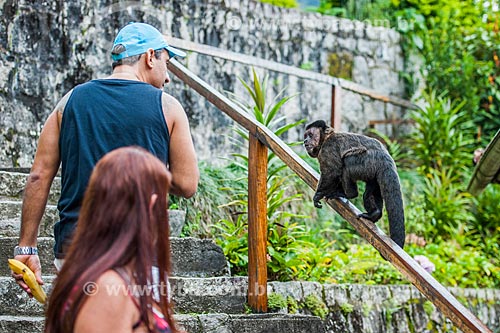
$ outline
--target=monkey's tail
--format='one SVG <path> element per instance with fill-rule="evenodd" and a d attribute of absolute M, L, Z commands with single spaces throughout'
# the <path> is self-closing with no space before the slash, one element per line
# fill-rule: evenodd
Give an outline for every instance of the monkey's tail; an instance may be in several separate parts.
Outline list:
<path fill-rule="evenodd" d="M 381 178 L 379 182 L 380 186 L 381 194 L 385 203 L 386 209 L 388 215 L 390 234 L 391 239 L 402 248 L 404 247 L 405 239 L 405 221 L 402 194 L 399 179 L 399 177 L 395 168 L 391 168 L 384 173 L 380 178 Z"/>

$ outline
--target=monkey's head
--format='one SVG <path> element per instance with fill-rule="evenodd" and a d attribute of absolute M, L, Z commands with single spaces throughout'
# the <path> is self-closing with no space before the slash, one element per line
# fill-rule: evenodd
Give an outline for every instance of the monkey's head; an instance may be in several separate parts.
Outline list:
<path fill-rule="evenodd" d="M 303 143 L 306 150 L 309 155 L 315 159 L 318 155 L 320 150 L 323 143 L 326 130 L 329 128 L 323 120 L 318 120 L 311 123 L 306 126 L 306 130 L 304 134 L 304 139 Z"/>

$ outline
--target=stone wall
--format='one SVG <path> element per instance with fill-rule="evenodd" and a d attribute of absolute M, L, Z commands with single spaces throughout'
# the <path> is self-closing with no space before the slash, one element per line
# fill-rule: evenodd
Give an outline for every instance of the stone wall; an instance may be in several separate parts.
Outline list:
<path fill-rule="evenodd" d="M 298 313 L 320 315 L 324 320 L 326 332 L 352 332 L 418 333 L 429 332 L 440 333 L 461 332 L 429 301 L 412 285 L 379 285 L 375 286 L 322 284 L 311 282 L 270 282 L 268 288 L 269 292 L 282 295 L 287 298 L 295 300 L 299 306 Z M 500 291 L 492 289 L 469 289 L 451 288 L 450 292 L 488 327 L 495 332 L 500 331 Z M 284 311 L 290 311 L 289 307 Z M 323 306 L 325 311 L 320 310 Z"/>
<path fill-rule="evenodd" d="M 171 1 L 159 0 L 134 1 L 80 0 L 71 1 L 13 0 L 1 0 L 0 8 L 0 167 L 26 167 L 31 165 L 42 125 L 58 100 L 72 87 L 89 79 L 104 77 L 110 73 L 109 50 L 114 36 L 121 27 L 130 21 L 148 22 L 169 35 L 323 73 L 345 77 L 385 94 L 403 96 L 405 88 L 398 72 L 405 70 L 399 36 L 395 31 L 362 23 L 280 8 L 249 0 L 204 0 Z M 217 161 L 234 149 L 225 135 L 231 135 L 232 121 L 174 77 L 173 82 L 164 89 L 180 100 L 190 118 L 196 148 L 201 160 Z M 259 75 L 269 74 L 269 96 L 273 96 L 284 87 L 288 87 L 285 94 L 301 93 L 283 108 L 288 120 L 330 118 L 331 88 L 327 85 L 258 69 Z M 205 80 L 221 91 L 226 90 L 242 95 L 244 90 L 237 77 L 248 80 L 251 68 L 232 62 L 191 53 L 183 63 Z M 342 98 L 343 116 L 342 129 L 359 132 L 365 130 L 369 119 L 383 119 L 393 113 L 400 114 L 402 110 L 346 91 Z M 300 138 L 302 129 L 294 129 L 286 139 L 293 140 Z"/>
<path fill-rule="evenodd" d="M 343 333 L 448 333 L 461 331 L 412 285 L 376 285 L 340 284 L 324 284 L 300 281 L 280 282 L 268 282 L 268 308 L 270 313 L 308 315 L 319 316 L 322 320 L 320 325 L 316 324 L 309 332 L 314 333 L 332 332 Z M 172 279 L 171 284 L 177 318 L 189 332 L 205 333 L 214 332 L 241 332 L 237 330 L 231 330 L 231 316 L 241 314 L 244 300 L 247 294 L 248 280 L 245 276 L 232 279 L 230 283 L 218 279 L 206 280 L 202 286 L 195 281 Z M 472 289 L 450 288 L 449 291 L 483 323 L 494 332 L 500 332 L 500 291 L 492 289 Z M 202 314 L 195 318 L 183 319 L 182 314 L 200 313 L 212 307 L 215 301 L 225 312 L 205 319 Z M 304 330 L 290 330 L 289 333 L 307 332 Z M 252 332 L 265 332 L 264 328 Z M 209 325 L 206 320 L 217 322 Z M 285 332 L 283 329 L 271 332 Z"/>

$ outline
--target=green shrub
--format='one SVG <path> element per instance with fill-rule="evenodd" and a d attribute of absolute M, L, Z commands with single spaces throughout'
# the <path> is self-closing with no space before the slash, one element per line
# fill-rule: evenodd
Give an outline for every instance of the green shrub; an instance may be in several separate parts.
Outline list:
<path fill-rule="evenodd" d="M 216 236 L 216 242 L 222 247 L 224 254 L 230 265 L 232 275 L 248 275 L 248 231 L 247 220 L 242 213 L 234 219 L 221 219 L 217 224 L 213 225 L 214 233 Z"/>
<path fill-rule="evenodd" d="M 444 0 L 428 1 L 406 0 L 394 1 L 395 8 L 393 18 L 393 24 L 406 36 L 404 45 L 407 55 L 418 51 L 425 61 L 425 65 L 422 69 L 425 79 L 428 91 L 436 90 L 446 92 L 453 101 L 464 101 L 464 110 L 471 118 L 478 129 L 478 134 L 482 133 L 482 146 L 491 138 L 500 126 L 500 83 L 498 79 L 500 72 L 500 66 L 498 59 L 500 40 L 500 35 L 497 30 L 498 9 L 494 10 L 492 2 L 479 1 Z M 398 24 L 402 19 L 411 24 Z"/>
<path fill-rule="evenodd" d="M 485 189 L 474 201 L 473 213 L 475 218 L 473 228 L 483 237 L 491 236 L 491 234 L 500 231 L 500 215 L 498 211 L 498 206 L 500 202 L 500 185 L 492 184 L 485 188 Z"/>
<path fill-rule="evenodd" d="M 302 239 L 304 236 L 304 228 L 296 223 L 285 222 L 284 224 L 271 223 L 271 227 L 269 228 L 267 249 L 269 256 L 268 265 L 268 278 L 272 280 L 283 281 L 291 280 L 295 274 L 295 268 L 301 264 L 300 257 L 296 254 L 304 248 Z"/>
<path fill-rule="evenodd" d="M 473 200 L 474 204 L 472 209 L 472 213 L 474 217 L 469 223 L 468 228 L 469 233 L 467 236 L 468 243 L 478 248 L 484 249 L 486 255 L 492 258 L 497 258 L 497 263 L 500 263 L 500 215 L 498 212 L 498 207 L 500 200 L 500 186 L 492 184 L 485 188 L 485 190 L 478 197 Z"/>
<path fill-rule="evenodd" d="M 200 179 L 197 192 L 192 198 L 186 199 L 170 195 L 170 204 L 182 210 L 186 210 L 186 223 L 183 229 L 182 236 L 189 236 L 201 238 L 211 237 L 213 230 L 211 229 L 214 222 L 232 215 L 236 213 L 229 208 L 219 208 L 231 200 L 234 191 L 246 190 L 246 174 L 239 168 L 233 164 L 222 167 L 216 167 L 204 162 L 200 162 L 199 166 L 200 174 Z M 231 191 L 226 190 L 231 187 Z"/>
<path fill-rule="evenodd" d="M 442 180 L 430 181 L 430 185 L 436 185 L 436 192 L 429 192 L 424 196 L 425 182 L 411 180 L 420 177 L 413 172 L 404 174 L 402 181 L 414 184 L 415 188 L 409 186 L 407 191 L 413 192 L 406 202 L 405 211 L 408 233 L 412 232 L 424 237 L 428 243 L 424 248 L 409 243 L 404 249 L 411 255 L 425 255 L 436 265 L 435 278 L 446 286 L 500 288 L 500 255 L 498 255 L 498 225 L 495 219 L 499 192 L 497 187 L 491 185 L 474 203 L 474 209 L 461 208 L 461 204 L 453 205 L 456 200 L 455 196 L 447 196 L 441 185 Z M 335 235 L 336 222 L 332 220 L 329 228 L 324 221 L 314 230 L 314 223 L 301 225 L 295 222 L 275 224 L 267 244 L 274 256 L 269 265 L 269 276 L 271 280 L 304 280 L 333 283 L 392 284 L 408 283 L 405 278 L 370 245 L 359 239 L 353 245 L 348 241 L 342 243 L 342 237 L 355 235 L 356 231 L 346 231 L 342 234 Z M 231 265 L 232 274 L 246 276 L 248 261 L 247 222 L 245 210 L 238 211 L 233 204 L 219 210 L 233 209 L 224 214 L 232 215 L 233 219 L 222 219 L 211 229 Z M 472 218 L 465 223 L 461 223 L 453 238 L 443 236 L 452 233 L 442 225 L 450 225 L 449 220 L 455 221 L 455 216 L 447 215 L 448 209 L 456 214 L 473 214 Z M 309 209 L 310 203 L 303 200 L 295 203 L 296 209 L 303 212 Z M 230 176 L 235 170 L 216 172 Z M 429 198 L 435 198 L 436 203 L 430 203 Z"/>
<path fill-rule="evenodd" d="M 442 95 L 437 95 L 435 91 L 424 95 L 424 108 L 413 111 L 410 116 L 415 123 L 415 128 L 411 135 L 410 141 L 413 158 L 416 165 L 422 168 L 421 172 L 425 175 L 429 173 L 431 169 L 442 170 L 442 169 L 453 170 L 461 176 L 470 165 L 472 138 L 472 127 L 467 115 L 462 109 L 464 103 L 455 103 Z"/>
<path fill-rule="evenodd" d="M 459 191 L 462 184 L 454 181 L 454 177 L 451 170 L 445 171 L 430 170 L 425 180 L 425 187 L 423 191 L 425 198 L 425 210 L 431 213 L 432 217 L 427 217 L 427 222 L 426 239 L 449 239 L 464 233 L 467 226 L 473 219 L 473 215 L 470 211 L 471 207 L 471 194 Z"/>
<path fill-rule="evenodd" d="M 321 319 L 325 319 L 329 312 L 328 308 L 324 302 L 322 302 L 324 301 L 315 295 L 311 294 L 307 296 L 306 296 L 304 300 L 305 306 L 310 310 L 312 314 L 321 318 Z"/>
<path fill-rule="evenodd" d="M 435 265 L 436 269 L 432 275 L 441 283 L 446 286 L 468 288 L 500 288 L 500 263 L 498 259 L 486 257 L 480 249 L 469 247 L 462 247 L 457 241 L 445 241 L 447 242 L 429 243 L 424 248 L 413 246 L 409 246 L 407 250 L 410 255 L 424 255 Z"/>
<path fill-rule="evenodd" d="M 485 145 L 500 127 L 500 60 L 500 35 L 498 31 L 498 5 L 491 1 L 434 0 L 430 1 L 408 0 L 321 0 L 319 7 L 307 9 L 324 14 L 340 16 L 361 21 L 367 20 L 373 25 L 389 26 L 397 30 L 403 35 L 402 46 L 406 55 L 418 54 L 424 61 L 421 71 L 428 92 L 432 91 L 447 92 L 451 100 L 464 103 L 463 108 L 474 123 L 480 138 L 480 145 Z M 402 72 L 401 76 L 405 79 L 409 98 L 413 96 L 420 83 L 415 81 L 418 76 L 410 72 Z"/>
<path fill-rule="evenodd" d="M 391 0 L 321 0 L 320 5 L 316 8 L 308 8 L 309 11 L 315 11 L 326 15 L 330 15 L 344 17 L 351 19 L 363 21 L 364 20 L 371 20 L 374 24 L 382 20 L 387 20 L 387 26 L 390 22 L 386 13 L 392 9 Z"/>
<path fill-rule="evenodd" d="M 431 316 L 434 312 L 436 309 L 436 308 L 433 303 L 427 300 L 427 301 L 424 302 L 423 305 L 424 310 L 427 315 L 427 316 Z"/>
<path fill-rule="evenodd" d="M 340 305 L 340 307 L 341 311 L 346 315 L 353 312 L 354 310 L 354 305 L 353 305 L 349 303 L 344 303 Z"/>
<path fill-rule="evenodd" d="M 365 242 L 364 244 L 352 245 L 346 252 L 340 251 L 334 251 L 332 254 L 332 259 L 331 277 L 338 283 L 351 283 L 368 284 L 372 285 L 377 284 L 383 284 L 402 283 L 402 277 L 399 273 L 390 263 L 383 259 L 375 248 Z"/>
<path fill-rule="evenodd" d="M 282 309 L 287 309 L 288 305 L 287 300 L 284 296 L 278 293 L 269 293 L 268 298 L 268 308 L 270 312 L 278 311 Z"/>
<path fill-rule="evenodd" d="M 275 6 L 289 8 L 294 8 L 298 7 L 298 4 L 296 0 L 259 0 L 260 2 L 267 3 L 271 4 Z"/>
<path fill-rule="evenodd" d="M 299 306 L 296 300 L 290 296 L 288 296 L 287 299 L 288 313 L 292 314 L 296 314 L 299 310 Z"/>

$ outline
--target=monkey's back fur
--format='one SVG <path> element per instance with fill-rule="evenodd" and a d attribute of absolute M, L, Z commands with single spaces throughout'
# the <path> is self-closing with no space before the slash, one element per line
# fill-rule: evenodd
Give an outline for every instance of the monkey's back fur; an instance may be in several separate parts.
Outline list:
<path fill-rule="evenodd" d="M 343 190 L 346 198 L 351 199 L 358 196 L 357 181 L 366 181 L 366 189 L 363 195 L 364 205 L 367 213 L 360 215 L 375 222 L 381 218 L 384 201 L 388 217 L 391 237 L 400 247 L 404 246 L 405 239 L 404 212 L 399 178 L 396 166 L 394 161 L 382 143 L 375 139 L 359 134 L 344 132 L 335 132 L 329 127 L 325 132 L 322 145 L 317 157 L 320 165 L 321 177 L 317 192 L 328 198 L 339 196 L 339 189 Z M 325 187 L 332 187 L 331 192 Z"/>

